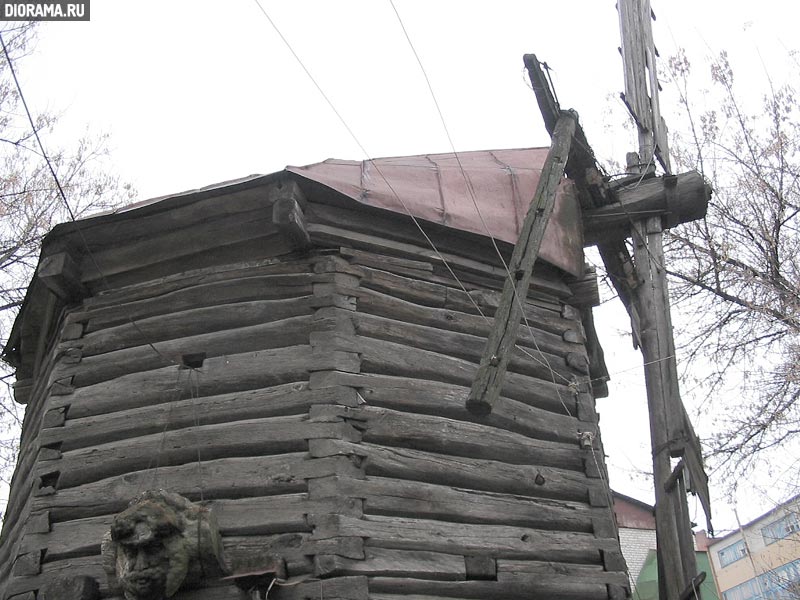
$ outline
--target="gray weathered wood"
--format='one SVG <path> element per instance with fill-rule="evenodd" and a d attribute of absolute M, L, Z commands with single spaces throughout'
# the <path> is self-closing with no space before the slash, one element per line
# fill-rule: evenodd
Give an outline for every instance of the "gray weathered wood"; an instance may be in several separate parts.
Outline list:
<path fill-rule="evenodd" d="M 531 598 L 551 598 L 561 600 L 608 600 L 606 586 L 602 584 L 575 582 L 563 577 L 550 579 L 535 576 L 508 582 L 482 581 L 449 582 L 418 579 L 377 577 L 370 580 L 370 600 L 437 600 L 467 598 L 500 598 L 514 600 L 523 600 Z"/>
<path fill-rule="evenodd" d="M 258 300 L 275 300 L 301 297 L 311 294 L 313 283 L 330 277 L 324 274 L 300 273 L 244 277 L 233 280 L 222 280 L 185 287 L 159 294 L 155 292 L 153 296 L 132 301 L 100 306 L 72 314 L 70 318 L 71 322 L 86 322 L 86 333 L 121 324 L 130 323 L 131 319 L 138 320 L 153 316 L 217 305 Z"/>
<path fill-rule="evenodd" d="M 53 523 L 122 511 L 138 490 L 159 487 L 176 491 L 192 500 L 199 500 L 201 495 L 206 499 L 257 497 L 267 495 L 303 493 L 307 488 L 307 479 L 335 475 L 364 476 L 347 457 L 334 457 L 309 460 L 305 452 L 275 456 L 227 458 L 203 461 L 200 472 L 196 462 L 183 465 L 154 468 L 111 477 L 72 488 L 62 489 L 52 496 L 37 497 L 33 505 L 36 510 L 50 510 Z"/>
<path fill-rule="evenodd" d="M 278 229 L 272 222 L 272 215 L 260 207 L 258 210 L 234 213 L 200 224 L 192 224 L 155 235 L 150 234 L 132 241 L 124 241 L 93 251 L 91 257 L 84 258 L 81 263 L 82 281 L 87 282 L 133 270 L 164 261 L 165 257 L 174 258 L 200 254 L 211 249 L 264 237 L 270 234 L 278 235 Z"/>
<path fill-rule="evenodd" d="M 96 579 L 87 575 L 77 575 L 73 576 L 65 575 L 50 580 L 46 586 L 38 594 L 38 600 L 100 600 L 101 596 L 100 588 Z"/>
<path fill-rule="evenodd" d="M 435 415 L 463 421 L 475 421 L 476 417 L 465 408 L 463 399 L 468 387 L 420 379 L 369 374 L 362 374 L 356 379 L 352 379 L 351 383 L 358 386 L 361 397 L 371 406 L 383 407 L 415 414 Z M 577 429 L 593 430 L 584 423 L 576 423 L 576 416 L 571 417 L 563 413 L 556 413 L 534 407 L 505 397 L 500 397 L 491 415 L 479 420 L 483 424 L 523 434 L 536 439 L 574 442 L 577 438 Z M 591 410 L 594 414 L 593 404 Z"/>
<path fill-rule="evenodd" d="M 349 229 L 309 223 L 308 228 L 313 240 L 319 245 L 342 246 L 349 246 L 359 249 L 379 249 L 384 252 L 414 259 L 430 260 L 435 265 L 441 261 L 433 250 L 418 245 L 418 233 L 414 244 L 396 242 L 375 236 L 356 233 Z M 451 268 L 458 268 L 459 280 L 463 269 L 464 279 L 469 280 L 469 275 L 490 278 L 494 281 L 502 281 L 506 274 L 505 269 L 501 266 L 488 265 L 486 261 L 487 254 L 473 259 L 439 251 Z M 569 297 L 571 293 L 565 284 L 559 285 L 556 280 L 549 281 L 545 279 L 542 283 L 547 293 L 556 293 L 562 297 Z M 440 273 L 452 283 L 452 276 L 446 277 L 449 271 L 443 266 Z"/>
<path fill-rule="evenodd" d="M 37 269 L 37 277 L 57 296 L 64 301 L 71 302 L 78 300 L 86 295 L 87 291 L 81 282 L 81 274 L 79 265 L 70 253 L 63 251 L 43 257 Z"/>
<path fill-rule="evenodd" d="M 664 177 L 646 178 L 637 177 L 625 187 L 612 190 L 618 201 L 595 209 L 588 210 L 583 212 L 584 234 L 584 244 L 588 246 L 600 243 L 620 240 L 631 236 L 631 225 L 633 221 L 655 216 L 660 219 L 663 227 L 672 227 L 678 224 L 699 219 L 705 215 L 710 195 L 710 188 L 705 182 L 701 174 L 695 171 L 690 171 L 676 176 L 674 181 Z M 674 187 L 674 192 L 668 189 Z"/>
<path fill-rule="evenodd" d="M 310 295 L 296 298 L 273 300 L 258 300 L 237 302 L 186 310 L 177 310 L 167 314 L 137 319 L 134 324 L 129 322 L 95 331 L 84 336 L 78 342 L 70 342 L 68 346 L 80 348 L 84 357 L 100 354 L 149 343 L 224 330 L 233 329 L 267 323 L 312 313 Z"/>
<path fill-rule="evenodd" d="M 473 363 L 432 352 L 408 347 L 401 344 L 359 337 L 362 356 L 361 368 L 362 372 L 427 379 L 468 386 L 473 380 L 478 367 Z M 510 398 L 557 413 L 575 415 L 574 394 L 565 382 L 556 383 L 515 373 L 508 373 L 505 379 L 502 393 Z"/>
<path fill-rule="evenodd" d="M 501 301 L 495 316 L 495 323 L 486 345 L 481 363 L 467 400 L 468 409 L 477 414 L 488 414 L 502 391 L 503 380 L 513 347 L 516 343 L 519 324 L 522 314 L 521 300 L 527 297 L 532 269 L 537 257 L 546 226 L 555 203 L 556 188 L 563 176 L 577 120 L 574 115 L 563 113 L 556 125 L 550 150 L 543 166 L 535 195 L 523 225 L 509 265 L 510 276 L 505 282 Z"/>
<path fill-rule="evenodd" d="M 381 317 L 358 314 L 354 318 L 358 335 L 390 341 L 467 360 L 476 364 L 479 362 L 486 342 L 484 338 L 473 335 L 458 333 Z M 538 349 L 531 348 L 523 350 L 511 347 L 508 369 L 514 372 L 544 379 L 552 379 L 555 371 L 562 381 L 569 381 L 572 374 L 570 356 L 583 356 L 582 360 L 572 359 L 582 365 L 588 365 L 586 356 L 575 352 L 568 352 L 563 356 L 554 355 Z"/>
<path fill-rule="evenodd" d="M 379 576 L 458 581 L 466 579 L 464 556 L 416 550 L 402 550 L 373 547 L 365 547 L 365 559 L 357 560 L 334 555 L 318 555 L 315 559 L 315 574 L 319 577 L 336 577 L 344 575 L 360 575 Z"/>
<path fill-rule="evenodd" d="M 514 494 L 524 496 L 586 502 L 592 491 L 605 493 L 602 482 L 596 479 L 591 479 L 582 473 L 565 469 L 524 465 L 512 465 L 497 461 L 442 455 L 404 448 L 388 448 L 367 443 L 355 444 L 337 440 L 329 440 L 329 445 L 362 456 L 364 472 L 369 476 L 403 479 L 482 491 Z"/>
<path fill-rule="evenodd" d="M 497 563 L 497 581 L 512 581 L 519 579 L 538 577 L 545 579 L 562 579 L 574 583 L 600 583 L 624 585 L 628 585 L 628 575 L 623 571 L 605 571 L 603 565 L 558 564 L 548 561 L 526 561 L 506 560 L 500 559 Z"/>
<path fill-rule="evenodd" d="M 675 418 L 669 416 L 674 412 L 680 414 L 681 400 L 673 394 L 677 391 L 677 381 L 671 382 L 668 360 L 674 360 L 674 354 L 670 354 L 668 337 L 672 335 L 666 324 L 664 291 L 661 280 L 665 276 L 661 240 L 661 224 L 659 218 L 652 218 L 634 224 L 634 255 L 636 272 L 642 284 L 637 290 L 636 302 L 641 322 L 641 345 L 644 364 L 650 420 L 650 429 L 655 488 L 656 531 L 658 542 L 659 570 L 662 574 L 665 600 L 676 600 L 686 584 L 696 574 L 684 573 L 679 541 L 678 523 L 675 512 L 675 505 L 664 488 L 664 484 L 671 475 L 670 454 L 670 443 L 679 433 L 669 426 Z M 648 230 L 652 225 L 658 232 L 650 237 Z"/>
<path fill-rule="evenodd" d="M 491 319 L 453 309 L 425 306 L 362 286 L 357 292 L 359 313 L 391 318 L 430 327 L 477 336 L 487 337 L 491 329 Z M 575 351 L 585 340 L 578 329 L 570 329 L 577 326 L 571 321 L 556 324 L 555 316 L 552 312 L 548 315 L 553 321 L 552 329 L 557 329 L 557 333 L 543 328 L 539 320 L 528 320 L 528 325 L 521 327 L 518 337 L 518 345 L 530 350 L 539 349 L 544 352 L 557 355 Z"/>
<path fill-rule="evenodd" d="M 73 386 L 83 387 L 134 373 L 139 373 L 173 365 L 182 365 L 182 355 L 200 352 L 211 358 L 306 344 L 313 326 L 310 314 L 250 326 L 229 329 L 136 346 L 83 358 L 79 366 L 68 364 L 58 366 L 56 374 L 74 374 Z"/>
<path fill-rule="evenodd" d="M 128 285 L 117 286 L 113 289 L 103 290 L 95 295 L 84 299 L 83 306 L 87 309 L 95 310 L 135 302 L 173 293 L 185 289 L 197 286 L 221 283 L 227 281 L 234 285 L 239 280 L 255 277 L 312 273 L 314 261 L 319 259 L 314 257 L 259 257 L 250 257 L 246 260 L 234 260 L 227 264 L 202 266 L 198 268 L 189 268 L 179 273 L 155 277 L 149 280 Z"/>
<path fill-rule="evenodd" d="M 452 284 L 452 275 L 442 263 L 440 258 L 421 237 L 417 227 L 397 214 L 386 216 L 375 213 L 366 214 L 362 211 L 314 204 L 309 210 L 310 229 L 316 232 L 314 236 L 319 243 L 342 246 L 375 255 L 391 255 L 432 265 L 434 274 Z M 470 281 L 473 275 L 491 278 L 494 287 L 501 288 L 506 274 L 493 243 L 484 236 L 467 234 L 454 236 L 451 229 L 433 224 L 426 224 L 428 233 L 433 236 L 440 254 L 463 281 Z M 569 290 L 557 277 L 540 279 L 534 276 L 533 289 L 563 298 L 569 297 Z M 512 252 L 512 246 L 500 240 L 494 240 L 507 262 Z M 393 270 L 394 265 L 387 263 L 382 269 Z"/>
<path fill-rule="evenodd" d="M 375 290 L 391 296 L 425 306 L 459 311 L 470 314 L 482 313 L 487 317 L 493 317 L 500 302 L 501 294 L 493 290 L 475 289 L 466 293 L 458 288 L 400 276 L 392 273 L 365 269 L 365 276 L 361 283 L 361 287 Z M 565 331 L 576 327 L 575 321 L 579 322 L 579 314 L 574 320 L 562 318 L 560 303 L 540 302 L 533 298 L 528 298 L 523 304 L 525 318 L 538 328 L 561 336 Z"/>
<path fill-rule="evenodd" d="M 551 466 L 566 469 L 582 470 L 583 466 L 579 453 L 575 452 L 577 445 L 577 435 L 572 444 L 537 440 L 518 434 L 475 423 L 469 423 L 433 416 L 406 413 L 380 408 L 366 407 L 351 409 L 353 413 L 365 421 L 363 434 L 365 442 L 388 447 L 400 447 L 442 454 L 501 461 L 512 464 Z M 491 445 L 485 442 L 491 438 Z"/>
<path fill-rule="evenodd" d="M 499 558 L 511 558 L 592 563 L 597 561 L 599 550 L 618 547 L 616 540 L 604 540 L 596 538 L 591 534 L 572 532 L 558 532 L 528 528 L 476 524 L 450 523 L 432 520 L 391 517 L 367 516 L 357 519 L 339 515 L 325 515 L 317 517 L 313 537 L 319 539 L 331 537 L 354 535 L 366 538 L 366 545 L 384 548 L 428 551 L 432 552 L 470 554 L 488 553 Z"/>
<path fill-rule="evenodd" d="M 244 456 L 266 456 L 298 452 L 307 450 L 307 440 L 315 438 L 338 438 L 350 441 L 360 441 L 360 434 L 347 423 L 311 423 L 303 417 L 290 416 L 249 420 L 187 428 L 142 436 L 105 445 L 66 452 L 54 467 L 60 471 L 59 487 L 63 489 L 125 473 L 147 469 L 149 465 L 171 466 L 206 460 Z M 198 464 L 197 472 L 200 486 L 203 478 L 202 464 Z"/>
<path fill-rule="evenodd" d="M 55 430 L 43 429 L 40 435 L 42 444 L 59 443 L 62 451 L 66 451 L 109 442 L 187 427 L 197 423 L 205 425 L 251 419 L 305 414 L 311 405 L 350 401 L 356 394 L 351 388 L 332 387 L 321 390 L 308 390 L 308 382 L 297 382 L 273 387 L 198 398 L 190 398 L 127 410 L 75 418 L 77 410 L 73 411 L 63 427 Z"/>
<path fill-rule="evenodd" d="M 125 375 L 112 380 L 76 389 L 68 395 L 51 399 L 53 406 L 69 405 L 72 419 L 183 399 L 193 395 L 200 397 L 256 389 L 308 380 L 308 367 L 311 363 L 311 346 L 294 346 L 292 347 L 229 355 L 208 359 L 190 380 L 190 371 L 176 366 L 164 367 L 156 370 Z"/>
<path fill-rule="evenodd" d="M 362 479 L 340 477 L 320 478 L 309 482 L 309 495 L 313 498 L 320 498 L 344 496 L 363 498 L 365 513 L 374 515 L 412 517 L 471 523 L 495 524 L 537 528 L 550 528 L 565 531 L 592 532 L 595 518 L 599 518 L 605 513 L 580 502 L 535 498 L 513 494 L 466 489 L 433 483 L 372 476 Z"/>

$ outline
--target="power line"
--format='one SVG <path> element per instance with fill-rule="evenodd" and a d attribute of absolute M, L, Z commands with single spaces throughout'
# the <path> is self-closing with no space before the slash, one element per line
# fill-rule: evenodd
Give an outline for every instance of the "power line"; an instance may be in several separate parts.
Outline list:
<path fill-rule="evenodd" d="M 514 279 L 505 260 L 500 251 L 495 238 L 490 231 L 480 208 L 471 182 L 464 168 L 456 148 L 431 82 L 423 63 L 415 47 L 393 0 L 388 0 L 391 6 L 414 56 L 419 66 L 424 78 L 461 174 L 484 231 L 489 238 L 498 257 L 506 273 L 507 280 L 513 284 Z M 532 359 L 547 367 L 555 385 L 557 375 L 569 385 L 571 381 L 554 370 L 540 348 L 528 321 L 521 299 L 514 285 L 513 290 L 513 296 L 521 311 L 524 322 L 534 343 L 535 350 L 541 355 L 541 359 L 536 358 L 516 343 L 515 347 Z M 571 414 L 556 388 L 559 399 L 567 414 Z"/>
<path fill-rule="evenodd" d="M 110 290 L 110 286 L 92 251 L 76 216 L 69 203 L 56 171 L 46 151 L 30 111 L 12 61 L 6 44 L 0 31 L 0 43 L 18 93 L 26 114 L 34 136 L 40 149 L 41 156 L 47 165 L 57 189 L 58 194 L 79 236 L 87 254 L 105 287 Z M 128 320 L 141 337 L 143 342 L 164 360 L 175 365 L 179 365 L 176 361 L 168 357 L 158 350 L 145 334 L 133 318 L 127 313 Z"/>

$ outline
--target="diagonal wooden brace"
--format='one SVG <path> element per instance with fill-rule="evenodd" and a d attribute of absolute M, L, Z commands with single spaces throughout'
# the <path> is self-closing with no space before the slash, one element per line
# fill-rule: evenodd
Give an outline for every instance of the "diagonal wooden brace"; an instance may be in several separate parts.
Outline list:
<path fill-rule="evenodd" d="M 574 112 L 561 112 L 553 133 L 551 146 L 542 170 L 534 198 L 527 214 L 510 262 L 508 266 L 510 275 L 506 280 L 491 332 L 475 379 L 466 403 L 468 410 L 477 415 L 489 414 L 500 393 L 507 366 L 517 340 L 517 332 L 523 313 L 523 305 L 527 296 L 533 269 L 547 224 L 554 207 L 557 188 L 563 177 L 578 118 Z"/>

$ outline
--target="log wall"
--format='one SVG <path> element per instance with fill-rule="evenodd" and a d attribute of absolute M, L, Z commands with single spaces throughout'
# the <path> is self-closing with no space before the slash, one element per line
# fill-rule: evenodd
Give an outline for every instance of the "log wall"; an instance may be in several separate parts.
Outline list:
<path fill-rule="evenodd" d="M 135 260 L 146 248 L 142 240 L 98 253 L 99 262 L 84 260 L 84 283 L 94 294 L 67 308 L 41 365 L 28 402 L 23 445 L 0 546 L 0 587 L 2 599 L 42 600 L 45 584 L 64 574 L 97 577 L 104 598 L 111 598 L 100 563 L 100 540 L 113 518 L 139 491 L 162 487 L 213 507 L 220 525 L 227 559 L 233 570 L 257 560 L 284 562 L 289 580 L 270 591 L 279 600 L 326 597 L 358 600 L 504 598 L 604 599 L 622 597 L 627 580 L 614 524 L 589 376 L 585 331 L 573 292 L 556 270 L 545 265 L 536 270 L 517 350 L 512 358 L 501 398 L 491 415 L 477 418 L 464 407 L 502 287 L 503 268 L 481 247 L 448 239 L 446 255 L 463 288 L 405 225 L 380 233 L 386 224 L 310 204 L 308 231 L 314 250 L 287 254 L 293 245 L 276 233 L 261 239 L 257 222 L 241 229 L 241 218 L 226 218 L 198 236 L 196 245 L 180 250 L 187 258 Z M 232 585 L 216 585 L 175 595 L 176 600 L 240 598 Z M 184 230 L 156 235 L 155 247 L 172 248 Z"/>

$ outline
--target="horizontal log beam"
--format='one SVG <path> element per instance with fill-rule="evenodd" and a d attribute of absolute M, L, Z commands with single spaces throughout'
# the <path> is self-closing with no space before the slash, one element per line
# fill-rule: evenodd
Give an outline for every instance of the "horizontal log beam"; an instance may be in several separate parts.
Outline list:
<path fill-rule="evenodd" d="M 712 189 L 704 180 L 701 174 L 694 170 L 680 175 L 643 179 L 637 177 L 613 191 L 618 202 L 583 211 L 584 235 L 584 246 L 590 246 L 630 237 L 632 222 L 654 216 L 661 216 L 663 228 L 669 228 L 681 223 L 692 221 L 701 218 L 705 215 Z"/>

